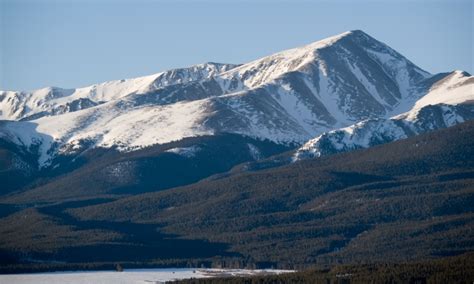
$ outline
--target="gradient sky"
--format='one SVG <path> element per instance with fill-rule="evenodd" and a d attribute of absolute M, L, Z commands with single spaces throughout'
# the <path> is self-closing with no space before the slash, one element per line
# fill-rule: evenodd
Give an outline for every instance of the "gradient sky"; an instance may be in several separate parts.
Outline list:
<path fill-rule="evenodd" d="M 70 87 L 80 87 L 103 81 L 141 76 L 156 73 L 163 70 L 211 61 L 216 62 L 237 63 L 246 62 L 285 49 L 302 45 L 349 30 L 360 29 L 397 50 L 423 69 L 433 73 L 461 69 L 473 73 L 473 0 L 355 1 L 220 1 L 214 0 L 165 1 L 55 0 L 0 0 L 0 90 L 30 90 L 47 86 Z"/>

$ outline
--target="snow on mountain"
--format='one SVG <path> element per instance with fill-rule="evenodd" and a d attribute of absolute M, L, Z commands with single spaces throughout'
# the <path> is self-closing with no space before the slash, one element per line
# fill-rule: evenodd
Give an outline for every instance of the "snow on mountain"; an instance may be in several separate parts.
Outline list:
<path fill-rule="evenodd" d="M 219 76 L 219 82 L 223 89 L 232 91 L 236 90 L 240 91 L 254 88 L 285 85 L 298 91 L 299 97 L 295 99 L 311 108 L 317 108 L 318 114 L 326 114 L 323 123 L 331 125 L 336 121 L 344 123 L 357 121 L 364 118 L 381 116 L 392 113 L 399 113 L 400 107 L 406 111 L 402 104 L 407 98 L 420 95 L 413 89 L 421 81 L 432 76 L 416 66 L 394 50 L 361 31 L 348 32 L 301 47 L 281 52 L 240 66 L 224 73 Z M 302 102 L 301 96 L 306 96 Z"/>
<path fill-rule="evenodd" d="M 455 89 L 461 94 L 457 103 L 469 98 L 462 95 L 468 91 L 472 79 L 461 78 L 462 72 L 447 76 L 443 74 L 431 75 L 418 67 L 394 50 L 361 31 L 351 31 L 301 47 L 281 52 L 241 65 L 208 63 L 181 69 L 172 70 L 141 78 L 108 82 L 84 88 L 70 90 L 51 88 L 30 92 L 0 92 L 0 118 L 11 120 L 0 125 L 0 136 L 39 154 L 41 166 L 48 166 L 55 155 L 63 153 L 79 152 L 91 147 L 116 147 L 122 151 L 130 151 L 152 145 L 165 143 L 189 137 L 222 133 L 233 133 L 284 144 L 303 143 L 320 134 L 365 120 L 384 119 L 409 111 L 428 93 L 432 101 L 442 101 L 444 91 Z"/>
<path fill-rule="evenodd" d="M 437 129 L 449 127 L 468 120 L 474 119 L 474 78 L 465 72 L 455 71 L 446 76 L 433 85 L 428 93 L 416 102 L 411 110 L 402 114 L 387 119 L 383 118 L 364 120 L 348 127 L 327 132 L 309 141 L 299 148 L 294 156 L 295 161 L 307 158 L 318 157 L 331 154 L 369 147 L 402 139 Z"/>
<path fill-rule="evenodd" d="M 429 93 L 417 101 L 414 107 L 417 108 L 421 108 L 427 105 L 433 105 L 442 103 L 449 104 L 458 104 L 474 100 L 474 77 L 469 75 L 467 72 L 457 70 L 449 74 L 449 75 L 438 81 L 430 88 Z"/>
<path fill-rule="evenodd" d="M 201 150 L 199 146 L 193 145 L 195 146 L 187 147 L 179 147 L 166 150 L 166 152 L 175 154 L 188 158 L 194 157 L 198 151 L 199 152 Z"/>
<path fill-rule="evenodd" d="M 54 153 L 76 152 L 84 150 L 91 145 L 97 147 L 116 147 L 120 150 L 131 150 L 146 146 L 174 141 L 187 137 L 212 134 L 210 130 L 203 129 L 199 123 L 201 116 L 202 101 L 195 103 L 180 103 L 164 106 L 151 106 L 134 109 L 121 109 L 108 104 L 100 108 L 93 108 L 56 116 L 43 117 L 32 121 L 4 121 L 0 133 L 0 137 L 9 137 L 18 144 L 28 149 L 38 146 L 40 157 L 40 165 L 49 165 L 48 161 Z M 16 141 L 11 137 L 17 137 Z"/>
<path fill-rule="evenodd" d="M 128 95 L 135 94 L 143 94 L 168 86 L 176 84 L 181 84 L 205 79 L 237 66 L 232 64 L 206 63 L 185 68 L 175 69 L 159 73 L 153 75 L 130 79 L 111 81 L 77 89 L 63 89 L 55 87 L 50 87 L 30 92 L 0 91 L 0 119 L 11 120 L 30 120 L 45 116 L 56 115 L 80 110 L 92 107 L 107 102 L 120 99 Z"/>

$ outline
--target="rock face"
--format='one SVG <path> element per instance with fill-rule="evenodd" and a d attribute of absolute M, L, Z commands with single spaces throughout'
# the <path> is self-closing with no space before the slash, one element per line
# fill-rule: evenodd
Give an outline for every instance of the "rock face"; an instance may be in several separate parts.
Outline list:
<path fill-rule="evenodd" d="M 6 120 L 0 126 L 0 138 L 38 156 L 40 168 L 51 166 L 55 157 L 62 154 L 80 153 L 92 148 L 115 148 L 126 152 L 191 137 L 227 133 L 240 135 L 284 145 L 302 144 L 314 137 L 337 135 L 322 144 L 332 144 L 325 150 L 313 149 L 315 138 L 305 145 L 296 157 L 316 156 L 320 153 L 368 146 L 397 137 L 402 138 L 429 130 L 428 122 L 419 127 L 416 122 L 424 107 L 433 104 L 439 105 L 438 111 L 443 117 L 433 123 L 433 129 L 454 124 L 472 117 L 468 102 L 473 100 L 473 78 L 462 72 L 432 75 L 419 68 L 399 53 L 361 31 L 350 31 L 301 47 L 281 52 L 241 65 L 209 63 L 164 72 L 141 78 L 108 82 L 78 89 L 47 88 L 31 92 L 0 92 L 0 118 Z M 368 127 L 356 132 L 372 132 L 376 129 L 386 129 L 409 120 L 409 125 L 379 134 L 375 133 L 358 140 L 370 139 L 368 143 L 359 143 L 357 139 L 345 145 L 339 145 L 353 139 L 341 129 L 362 128 L 360 122 Z M 444 109 L 448 109 L 457 117 L 450 120 L 444 117 Z"/>

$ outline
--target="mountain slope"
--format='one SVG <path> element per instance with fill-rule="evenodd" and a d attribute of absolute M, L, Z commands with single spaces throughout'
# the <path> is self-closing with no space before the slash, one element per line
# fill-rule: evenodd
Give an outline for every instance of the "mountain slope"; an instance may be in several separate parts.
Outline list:
<path fill-rule="evenodd" d="M 381 118 L 365 120 L 348 127 L 327 132 L 309 141 L 297 150 L 294 159 L 297 160 L 348 151 L 361 148 L 367 148 L 376 145 L 402 139 L 437 129 L 449 127 L 468 120 L 474 119 L 474 78 L 465 72 L 455 71 L 444 77 L 433 85 L 427 94 L 417 101 L 410 111 L 387 119 Z"/>
<path fill-rule="evenodd" d="M 258 261 L 294 261 L 297 257 L 301 262 L 354 261 L 366 259 L 388 261 L 435 257 L 444 254 L 455 254 L 472 250 L 473 198 L 473 149 L 472 140 L 474 125 L 472 121 L 454 127 L 365 150 L 306 161 L 289 166 L 255 173 L 247 173 L 226 178 L 201 182 L 190 186 L 122 199 L 115 202 L 70 210 L 76 217 L 89 220 L 109 220 L 165 224 L 166 231 L 223 242 L 230 243 L 233 249 Z"/>
<path fill-rule="evenodd" d="M 231 134 L 221 134 L 217 135 L 194 137 L 125 153 L 110 149 L 92 149 L 81 155 L 73 158 L 65 156 L 56 162 L 61 164 L 63 168 L 47 169 L 31 173 L 0 168 L 0 173 L 5 173 L 3 187 L 0 193 L 3 202 L 28 205 L 35 204 L 63 202 L 67 200 L 99 198 L 116 198 L 126 195 L 162 190 L 193 183 L 212 175 L 228 171 L 237 164 L 249 161 L 254 161 L 268 157 L 292 148 L 266 141 L 262 141 Z M 15 185 L 25 185 L 29 178 L 37 176 L 43 177 L 34 184 L 27 184 L 25 190 L 19 190 Z"/>

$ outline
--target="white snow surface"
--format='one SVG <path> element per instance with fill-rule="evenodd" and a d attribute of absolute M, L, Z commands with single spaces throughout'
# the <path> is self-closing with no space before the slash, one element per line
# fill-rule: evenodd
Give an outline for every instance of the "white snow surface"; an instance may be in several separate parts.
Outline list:
<path fill-rule="evenodd" d="M 427 105 L 446 104 L 454 105 L 469 101 L 473 102 L 474 98 L 474 77 L 465 75 L 465 73 L 458 70 L 453 72 L 446 78 L 442 80 L 431 88 L 427 95 L 424 96 L 416 102 L 414 108 L 419 109 Z"/>
<path fill-rule="evenodd" d="M 321 148 L 321 141 L 324 139 L 328 139 L 333 147 L 338 151 L 351 150 L 370 147 L 373 140 L 382 139 L 390 139 L 393 141 L 407 138 L 406 133 L 390 119 L 375 119 L 373 120 L 367 120 L 348 127 L 328 132 L 310 140 L 297 150 L 293 158 L 293 161 L 301 160 L 310 157 L 320 157 L 324 155 Z"/>
<path fill-rule="evenodd" d="M 250 155 L 251 155 L 254 160 L 259 160 L 263 157 L 260 151 L 257 146 L 254 145 L 250 143 L 247 143 L 247 146 L 249 150 Z"/>
<path fill-rule="evenodd" d="M 191 158 L 195 156 L 201 149 L 199 146 L 195 145 L 188 147 L 181 147 L 173 148 L 166 150 L 166 152 L 176 154 L 187 158 Z"/>
<path fill-rule="evenodd" d="M 0 136 L 8 136 L 18 144 L 29 147 L 35 144 L 40 144 L 40 165 L 44 166 L 49 165 L 52 153 L 48 153 L 54 142 L 60 145 L 76 145 L 82 140 L 86 141 L 93 140 L 96 147 L 108 147 L 117 146 L 119 150 L 128 151 L 158 144 L 179 140 L 185 137 L 213 134 L 212 130 L 201 128 L 199 121 L 202 115 L 202 101 L 179 103 L 163 106 L 152 106 L 123 110 L 110 106 L 107 110 L 94 108 L 78 112 L 67 113 L 60 116 L 43 117 L 33 121 L 6 122 L 0 132 Z"/>
<path fill-rule="evenodd" d="M 42 273 L 18 274 L 0 275 L 0 283 L 33 284 L 60 284 L 64 283 L 79 284 L 90 284 L 94 283 L 107 284 L 123 284 L 154 283 L 162 283 L 169 281 L 196 278 L 206 278 L 228 276 L 233 276 L 237 277 L 241 276 L 262 275 L 288 273 L 295 272 L 290 270 L 274 270 L 270 269 L 266 270 L 224 269 L 207 269 L 185 268 L 174 268 L 172 269 L 135 269 L 125 270 L 121 272 L 109 271 L 81 271 Z"/>
<path fill-rule="evenodd" d="M 0 120 L 17 120 L 39 112 L 49 110 L 54 107 L 63 105 L 79 99 L 88 99 L 94 102 L 98 103 L 118 100 L 132 94 L 142 94 L 153 91 L 166 86 L 200 80 L 213 76 L 237 65 L 225 64 L 205 63 L 185 68 L 169 70 L 151 75 L 130 79 L 115 80 L 75 89 L 65 89 L 54 87 L 49 87 L 28 92 L 0 91 Z"/>

